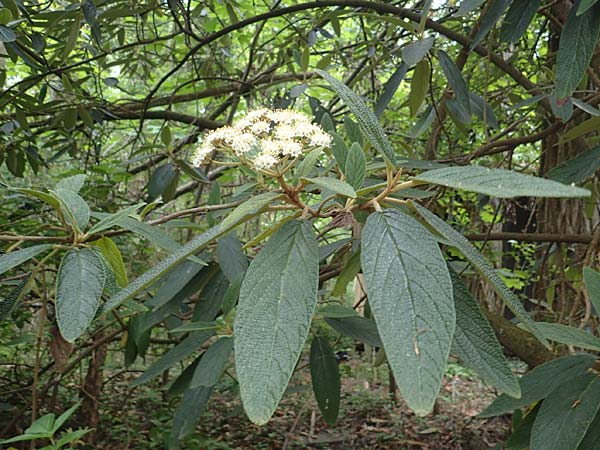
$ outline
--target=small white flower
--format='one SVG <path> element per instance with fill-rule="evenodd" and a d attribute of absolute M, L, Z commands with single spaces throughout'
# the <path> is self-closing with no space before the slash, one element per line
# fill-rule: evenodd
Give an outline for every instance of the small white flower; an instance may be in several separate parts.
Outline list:
<path fill-rule="evenodd" d="M 253 161 L 254 166 L 258 169 L 268 169 L 274 166 L 278 163 L 278 159 L 272 155 L 263 152 L 256 156 Z"/>
<path fill-rule="evenodd" d="M 319 130 L 311 135 L 309 138 L 311 145 L 316 146 L 328 147 L 331 143 L 332 137 L 328 134 L 324 132 Z"/>
<path fill-rule="evenodd" d="M 232 139 L 231 146 L 236 156 L 240 156 L 250 151 L 256 144 L 256 139 L 254 135 L 250 133 L 243 133 L 236 136 Z"/>
<path fill-rule="evenodd" d="M 295 158 L 301 155 L 303 151 L 303 147 L 301 143 L 291 140 L 282 143 L 281 149 L 281 153 Z"/>
<path fill-rule="evenodd" d="M 206 158 L 214 149 L 212 146 L 204 145 L 198 147 L 194 153 L 192 158 L 192 162 L 194 166 L 199 166 L 203 163 Z"/>

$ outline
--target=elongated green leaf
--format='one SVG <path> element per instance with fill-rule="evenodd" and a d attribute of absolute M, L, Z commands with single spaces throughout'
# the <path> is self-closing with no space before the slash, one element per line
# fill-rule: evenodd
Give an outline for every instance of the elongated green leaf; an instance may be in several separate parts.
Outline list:
<path fill-rule="evenodd" d="M 578 450 L 597 450 L 600 446 L 600 413 L 597 413 L 593 421 L 589 427 L 586 434 L 584 438 L 577 449 Z"/>
<path fill-rule="evenodd" d="M 17 285 L 17 287 L 12 290 L 9 295 L 0 301 L 0 324 L 4 321 L 9 318 L 12 313 L 16 308 L 19 304 L 24 296 L 28 293 L 30 289 L 32 284 L 31 282 L 32 278 L 30 274 Z"/>
<path fill-rule="evenodd" d="M 15 188 L 14 190 L 21 193 L 28 195 L 32 197 L 37 198 L 43 201 L 57 210 L 60 209 L 60 202 L 58 198 L 53 194 L 26 188 Z"/>
<path fill-rule="evenodd" d="M 436 241 L 426 228 L 411 217 L 397 210 L 388 210 L 383 213 L 374 213 L 369 216 L 363 232 L 362 243 L 362 265 L 368 299 L 391 367 L 393 371 L 400 391 L 408 406 L 420 416 L 431 412 L 440 387 L 455 328 L 455 313 L 452 295 L 452 285 L 446 264 Z"/>
<path fill-rule="evenodd" d="M 226 366 L 230 354 L 233 349 L 233 338 L 228 336 L 223 336 L 217 341 L 205 352 L 196 368 L 194 375 L 190 384 L 190 388 L 196 388 L 201 386 L 210 387 L 215 385 L 219 380 Z"/>
<path fill-rule="evenodd" d="M 551 170 L 547 175 L 552 179 L 565 184 L 578 183 L 593 175 L 600 167 L 600 146 L 595 147 L 583 152 L 573 158 L 563 162 Z"/>
<path fill-rule="evenodd" d="M 315 185 L 319 187 L 342 195 L 348 197 L 352 198 L 356 198 L 356 193 L 352 186 L 345 182 L 335 178 L 327 177 L 316 177 L 312 178 L 302 178 L 306 181 Z M 348 159 L 351 157 L 348 155 Z"/>
<path fill-rule="evenodd" d="M 107 237 L 103 237 L 91 243 L 95 246 L 99 248 L 104 258 L 112 271 L 119 286 L 124 287 L 128 284 L 127 274 L 121 253 L 113 240 Z"/>
<path fill-rule="evenodd" d="M 566 21 L 561 33 L 556 63 L 556 94 L 559 99 L 571 96 L 583 78 L 592 58 L 600 32 L 600 7 L 597 5 L 578 16 L 577 11 L 581 2 L 577 1 L 573 6 Z"/>
<path fill-rule="evenodd" d="M 428 92 L 430 79 L 430 65 L 428 61 L 424 59 L 418 63 L 413 73 L 409 95 L 409 106 L 410 116 L 413 117 L 417 114 Z"/>
<path fill-rule="evenodd" d="M 581 1 L 578 8 L 577 9 L 577 15 L 580 15 L 584 13 L 598 2 L 598 0 L 581 0 Z"/>
<path fill-rule="evenodd" d="M 387 81 L 384 86 L 382 94 L 378 99 L 375 105 L 374 110 L 375 115 L 379 118 L 383 113 L 394 96 L 398 89 L 407 72 L 408 67 L 405 63 L 401 63 Z"/>
<path fill-rule="evenodd" d="M 557 182 L 503 169 L 491 169 L 480 166 L 465 166 L 461 167 L 449 167 L 425 172 L 414 178 L 416 180 L 479 193 L 501 198 L 507 198 L 524 196 L 557 198 L 586 197 L 591 193 L 584 189 L 572 186 L 568 186 Z"/>
<path fill-rule="evenodd" d="M 172 436 L 170 444 L 170 448 L 174 448 L 178 441 L 194 431 L 194 429 L 200 417 L 204 412 L 209 399 L 212 394 L 212 387 L 201 386 L 201 387 L 186 390 L 179 406 L 175 413 L 173 421 Z"/>
<path fill-rule="evenodd" d="M 569 142 L 582 136 L 595 131 L 600 130 L 600 117 L 592 117 L 567 130 L 560 138 L 560 142 L 565 143 Z"/>
<path fill-rule="evenodd" d="M 61 209 L 66 219 L 73 228 L 80 231 L 86 228 L 90 218 L 90 211 L 89 207 L 83 198 L 73 191 L 69 189 L 58 188 L 54 192 L 61 202 Z"/>
<path fill-rule="evenodd" d="M 465 117 L 470 118 L 471 114 L 468 88 L 460 70 L 448 55 L 447 53 L 442 50 L 438 50 L 438 59 L 445 76 L 454 93 L 458 106 Z"/>
<path fill-rule="evenodd" d="M 583 276 L 585 285 L 589 295 L 591 301 L 596 311 L 596 314 L 600 314 L 600 273 L 596 271 L 589 267 L 583 267 Z"/>
<path fill-rule="evenodd" d="M 417 204 L 413 204 L 416 209 L 429 225 L 460 250 L 465 256 L 489 282 L 497 293 L 520 321 L 524 324 L 527 329 L 535 335 L 538 340 L 547 345 L 547 342 L 540 330 L 537 330 L 535 323 L 524 309 L 520 301 L 508 288 L 497 273 L 496 271 L 469 241 L 433 213 Z"/>
<path fill-rule="evenodd" d="M 133 386 L 138 386 L 147 382 L 192 354 L 198 350 L 202 344 L 215 334 L 212 330 L 191 333 L 188 337 L 172 348 L 159 359 L 155 362 L 139 377 L 130 384 Z"/>
<path fill-rule="evenodd" d="M 52 244 L 41 244 L 8 253 L 2 254 L 0 257 L 0 274 L 4 273 L 13 268 L 16 267 L 52 247 Z"/>
<path fill-rule="evenodd" d="M 219 327 L 216 322 L 192 322 L 170 330 L 170 332 L 175 333 L 179 333 L 197 331 L 217 330 Z"/>
<path fill-rule="evenodd" d="M 114 226 L 118 226 L 121 219 L 135 213 L 138 209 L 145 204 L 141 203 L 136 205 L 133 205 L 115 213 L 103 218 L 99 222 L 94 225 L 88 230 L 88 234 L 98 233 L 102 231 L 106 230 Z"/>
<path fill-rule="evenodd" d="M 248 258 L 243 252 L 241 243 L 234 234 L 228 234 L 217 241 L 216 255 L 221 269 L 230 282 L 241 282 L 249 265 Z"/>
<path fill-rule="evenodd" d="M 325 337 L 315 337 L 312 342 L 310 353 L 310 366 L 312 385 L 313 391 L 321 412 L 327 423 L 333 426 L 336 422 L 338 416 L 340 403 L 340 378 L 338 364 L 332 349 Z"/>
<path fill-rule="evenodd" d="M 531 450 L 572 450 L 578 447 L 600 407 L 600 379 L 595 373 L 586 373 L 565 383 L 555 390 L 545 399 L 535 420 L 531 435 Z"/>
<path fill-rule="evenodd" d="M 501 29 L 500 38 L 503 42 L 516 43 L 523 36 L 536 13 L 541 3 L 541 0 L 513 0 L 503 21 Z"/>
<path fill-rule="evenodd" d="M 504 450 L 528 450 L 530 446 L 532 428 L 540 408 L 540 403 L 534 409 L 528 412 L 510 436 L 505 445 Z"/>
<path fill-rule="evenodd" d="M 340 168 L 345 168 L 348 150 L 347 146 L 343 138 L 337 133 L 332 131 L 330 133 L 332 137 L 331 150 L 337 163 Z"/>
<path fill-rule="evenodd" d="M 453 350 L 465 365 L 476 371 L 485 382 L 489 383 L 501 391 L 513 397 L 521 397 L 520 388 L 517 380 L 513 374 L 510 367 L 503 354 L 502 348 L 497 339 L 491 326 L 481 311 L 477 302 L 471 295 L 468 289 L 454 270 L 450 270 L 453 287 L 453 295 L 456 314 L 456 330 L 454 335 Z"/>
<path fill-rule="evenodd" d="M 176 241 L 167 233 L 157 226 L 153 226 L 149 224 L 127 216 L 123 216 L 118 219 L 117 225 L 136 234 L 141 236 L 146 239 L 151 243 L 167 251 L 174 252 L 180 249 L 181 245 Z M 92 216 L 99 219 L 104 219 L 111 216 L 107 213 L 93 212 Z"/>
<path fill-rule="evenodd" d="M 597 337 L 583 330 L 561 324 L 551 323 L 537 322 L 536 325 L 546 337 L 549 340 L 585 349 L 591 350 L 600 351 L 600 338 Z"/>
<path fill-rule="evenodd" d="M 552 360 L 537 367 L 524 375 L 519 381 L 521 389 L 521 398 L 517 399 L 504 394 L 499 397 L 478 416 L 481 417 L 491 417 L 513 412 L 514 410 L 528 406 L 535 402 L 545 398 L 552 392 L 560 386 L 576 377 L 585 373 L 589 368 L 593 366 L 596 360 L 595 356 L 584 354 L 563 357 Z"/>
<path fill-rule="evenodd" d="M 10 28 L 4 25 L 0 25 L 0 42 L 12 42 L 16 41 L 17 37 L 16 33 Z"/>
<path fill-rule="evenodd" d="M 264 209 L 272 202 L 281 197 L 281 194 L 273 192 L 267 192 L 253 196 L 245 202 L 236 207 L 223 221 L 221 224 L 221 229 L 228 229 L 234 224 L 246 219 L 252 217 Z"/>
<path fill-rule="evenodd" d="M 432 47 L 434 42 L 434 37 L 428 37 L 411 43 L 402 48 L 402 58 L 404 62 L 407 66 L 411 67 L 419 63 L 427 54 Z"/>
<path fill-rule="evenodd" d="M 335 284 L 332 290 L 331 295 L 335 297 L 343 297 L 346 292 L 347 286 L 357 275 L 361 268 L 360 250 L 350 256 L 344 266 L 341 272 L 338 276 Z"/>
<path fill-rule="evenodd" d="M 487 34 L 488 34 L 498 21 L 504 12 L 509 6 L 513 0 L 492 0 L 484 15 L 480 21 L 480 25 L 478 30 L 470 45 L 471 50 L 475 48 Z"/>
<path fill-rule="evenodd" d="M 88 176 L 84 174 L 79 174 L 77 175 L 71 176 L 63 179 L 56 184 L 55 190 L 60 189 L 65 189 L 70 190 L 75 193 L 79 193 L 85 182 Z"/>
<path fill-rule="evenodd" d="M 130 284 L 108 300 L 103 306 L 101 310 L 101 314 L 105 314 L 118 306 L 123 302 L 131 298 L 153 283 L 165 274 L 171 270 L 178 264 L 190 256 L 206 247 L 209 243 L 230 231 L 238 224 L 234 222 L 227 227 L 223 227 L 223 223 L 214 227 L 201 234 L 187 243 L 174 253 L 133 281 Z"/>
<path fill-rule="evenodd" d="M 176 189 L 178 180 L 178 173 L 172 163 L 167 163 L 157 168 L 150 177 L 147 188 L 148 192 L 148 197 L 150 201 L 154 200 L 162 196 L 163 200 L 167 202 L 172 199 Z"/>
<path fill-rule="evenodd" d="M 352 307 L 345 306 L 338 304 L 327 304 L 317 310 L 317 314 L 322 317 L 329 318 L 333 318 L 356 317 L 357 313 Z"/>
<path fill-rule="evenodd" d="M 352 145 L 349 151 L 344 172 L 345 174 L 347 183 L 356 190 L 360 189 L 364 182 L 366 175 L 366 161 L 363 150 L 359 144 L 355 142 Z"/>
<path fill-rule="evenodd" d="M 96 251 L 88 248 L 82 249 L 71 249 L 65 255 L 61 263 L 56 279 L 56 318 L 61 334 L 67 342 L 72 342 L 80 336 L 90 325 L 100 304 L 101 295 L 105 285 L 106 277 L 101 257 Z"/>
<path fill-rule="evenodd" d="M 459 8 L 456 14 L 458 16 L 466 15 L 467 14 L 473 11 L 481 6 L 485 1 L 486 0 L 463 0 L 460 4 Z"/>
<path fill-rule="evenodd" d="M 376 149 L 393 163 L 395 160 L 395 153 L 388 138 L 375 115 L 367 106 L 362 99 L 344 84 L 324 71 L 317 69 L 316 72 L 325 79 L 353 113 L 361 128 L 365 136 L 373 146 Z"/>
<path fill-rule="evenodd" d="M 330 326 L 341 334 L 352 338 L 367 344 L 373 347 L 382 347 L 382 342 L 376 325 L 374 321 L 362 316 L 354 315 L 353 316 L 341 317 L 336 317 L 326 318 L 325 320 Z"/>
<path fill-rule="evenodd" d="M 292 221 L 287 223 L 272 236 L 263 249 L 251 263 L 241 286 L 238 308 L 234 324 L 235 342 L 235 360 L 243 406 L 250 420 L 257 424 L 265 424 L 273 413 L 285 390 L 299 357 L 308 333 L 317 298 L 318 272 L 318 246 L 309 222 Z"/>

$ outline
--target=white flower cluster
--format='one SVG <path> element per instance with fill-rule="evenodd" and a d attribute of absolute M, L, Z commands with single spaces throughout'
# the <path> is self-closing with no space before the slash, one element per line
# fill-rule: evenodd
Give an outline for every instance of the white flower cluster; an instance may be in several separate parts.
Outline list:
<path fill-rule="evenodd" d="M 250 162 L 256 169 L 268 169 L 273 167 L 282 159 L 288 157 L 296 158 L 306 151 L 318 147 L 329 147 L 331 140 L 331 136 L 325 132 L 319 125 L 313 124 L 308 116 L 299 112 L 288 110 L 273 110 L 262 108 L 250 112 L 244 117 L 238 120 L 231 126 L 222 127 L 206 134 L 201 145 L 196 151 L 193 158 L 193 164 L 198 165 L 204 161 L 209 154 L 216 150 L 231 151 L 238 157 Z"/>

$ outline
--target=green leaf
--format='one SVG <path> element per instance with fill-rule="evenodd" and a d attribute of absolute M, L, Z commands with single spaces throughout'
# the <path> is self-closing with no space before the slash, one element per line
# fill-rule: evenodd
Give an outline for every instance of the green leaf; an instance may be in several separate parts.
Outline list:
<path fill-rule="evenodd" d="M 177 440 L 181 439 L 193 432 L 196 424 L 205 410 L 209 399 L 212 393 L 212 388 L 203 386 L 198 388 L 186 390 L 179 406 L 175 413 L 173 421 L 172 438 L 174 440 L 169 448 L 173 448 Z"/>
<path fill-rule="evenodd" d="M 17 37 L 14 31 L 10 28 L 4 25 L 0 25 L 0 42 L 12 42 L 16 41 Z"/>
<path fill-rule="evenodd" d="M 587 432 L 584 438 L 577 449 L 578 450 L 597 450 L 600 446 L 600 414 L 596 414 L 595 418 L 591 424 L 588 428 Z"/>
<path fill-rule="evenodd" d="M 592 58 L 600 33 L 600 9 L 596 6 L 579 15 L 577 14 L 580 3 L 578 1 L 571 9 L 561 33 L 558 52 L 556 60 L 556 95 L 560 99 L 571 96 L 583 78 Z"/>
<path fill-rule="evenodd" d="M 56 279 L 56 320 L 62 336 L 69 342 L 75 341 L 88 327 L 92 321 L 99 306 L 102 292 L 104 289 L 106 278 L 102 263 L 101 258 L 94 250 L 87 248 L 81 249 L 71 249 L 65 255 L 60 265 Z"/>
<path fill-rule="evenodd" d="M 379 118 L 383 113 L 394 96 L 398 89 L 408 70 L 408 66 L 404 63 L 401 63 L 387 81 L 384 86 L 382 94 L 378 99 L 375 105 L 374 110 L 375 115 Z"/>
<path fill-rule="evenodd" d="M 65 189 L 73 191 L 75 193 L 79 193 L 85 182 L 88 176 L 84 174 L 76 174 L 78 175 L 71 176 L 63 179 L 56 184 L 55 190 L 61 189 Z"/>
<path fill-rule="evenodd" d="M 144 203 L 138 203 L 140 204 L 133 205 L 115 213 L 105 217 L 102 219 L 88 230 L 87 234 L 91 234 L 98 233 L 118 225 L 122 218 L 127 217 L 135 213 L 138 209 L 144 205 Z"/>
<path fill-rule="evenodd" d="M 353 317 L 357 316 L 357 312 L 351 307 L 345 306 L 338 304 L 327 304 L 317 310 L 317 314 L 322 317 L 327 318 L 338 318 Z"/>
<path fill-rule="evenodd" d="M 35 190 L 26 188 L 15 188 L 14 190 L 29 196 L 39 199 L 43 201 L 57 210 L 61 209 L 60 208 L 60 202 L 58 198 L 53 194 Z"/>
<path fill-rule="evenodd" d="M 316 165 L 319 158 L 322 154 L 322 148 L 317 148 L 304 155 L 304 157 L 300 163 L 299 163 L 295 174 L 297 178 L 300 178 L 310 176 L 311 172 L 314 170 Z"/>
<path fill-rule="evenodd" d="M 155 245 L 171 252 L 175 252 L 181 249 L 181 245 L 176 241 L 167 233 L 157 226 L 153 226 L 149 224 L 127 216 L 121 216 L 117 222 L 117 226 L 123 228 L 143 237 Z M 93 212 L 92 216 L 99 219 L 104 219 L 110 217 L 111 215 L 107 213 Z"/>
<path fill-rule="evenodd" d="M 157 168 L 150 177 L 147 188 L 149 201 L 152 201 L 162 196 L 163 200 L 167 202 L 173 199 L 178 181 L 178 174 L 173 164 L 167 163 Z"/>
<path fill-rule="evenodd" d="M 471 50 L 475 48 L 487 34 L 488 34 L 498 21 L 504 12 L 509 6 L 513 0 L 492 0 L 484 15 L 481 19 L 479 24 L 479 28 L 470 45 Z"/>
<path fill-rule="evenodd" d="M 108 300 L 101 310 L 101 314 L 105 314 L 118 306 L 122 303 L 140 292 L 164 275 L 185 259 L 201 250 L 214 240 L 231 231 L 234 227 L 238 225 L 239 221 L 234 220 L 225 226 L 225 221 L 219 225 L 213 227 L 191 240 L 171 255 L 136 279 L 114 296 Z M 253 216 L 249 214 L 242 217 L 248 218 Z"/>
<path fill-rule="evenodd" d="M 550 178 L 561 183 L 567 184 L 578 183 L 589 177 L 593 176 L 600 166 L 600 145 L 579 154 L 573 158 L 562 162 L 562 163 L 552 169 L 548 174 Z"/>
<path fill-rule="evenodd" d="M 346 158 L 347 160 L 348 149 L 346 144 L 344 140 L 338 133 L 334 132 L 329 133 L 332 137 L 331 150 L 337 163 L 340 168 L 345 168 Z"/>
<path fill-rule="evenodd" d="M 577 15 L 580 15 L 584 13 L 598 2 L 598 0 L 581 0 L 581 1 L 578 8 L 577 9 Z"/>
<path fill-rule="evenodd" d="M 515 315 L 535 337 L 547 346 L 547 343 L 541 331 L 536 328 L 535 323 L 523 307 L 520 301 L 508 288 L 497 273 L 496 271 L 469 241 L 433 213 L 417 204 L 411 204 L 434 230 L 460 250 L 464 255 L 477 269 L 491 285 L 499 296 L 503 299 L 505 303 Z"/>
<path fill-rule="evenodd" d="M 531 435 L 532 427 L 539 411 L 540 403 L 533 410 L 529 411 L 514 430 L 510 437 L 505 444 L 504 450 L 528 450 L 530 446 Z"/>
<path fill-rule="evenodd" d="M 491 326 L 481 311 L 478 304 L 458 275 L 453 270 L 449 270 L 453 286 L 453 295 L 456 314 L 456 328 L 452 349 L 464 364 L 478 373 L 484 381 L 495 387 L 499 390 L 513 397 L 521 397 L 520 388 L 517 380 L 514 376 Z"/>
<path fill-rule="evenodd" d="M 402 48 L 402 58 L 405 64 L 410 67 L 414 66 L 420 62 L 427 54 L 432 47 L 434 42 L 434 37 L 428 37 L 411 43 Z"/>
<path fill-rule="evenodd" d="M 545 337 L 549 340 L 589 350 L 600 351 L 600 338 L 597 337 L 583 330 L 562 324 L 553 323 L 537 322 L 536 327 L 541 330 Z"/>
<path fill-rule="evenodd" d="M 320 410 L 327 423 L 334 427 L 338 416 L 340 403 L 340 378 L 338 365 L 333 351 L 326 338 L 322 337 L 315 337 L 312 342 L 310 352 L 310 368 L 313 391 Z"/>
<path fill-rule="evenodd" d="M 281 197 L 281 194 L 273 192 L 266 192 L 261 194 L 255 195 L 243 203 L 238 206 L 225 218 L 221 224 L 221 229 L 228 229 L 242 221 L 254 216 L 262 211 L 275 200 Z"/>
<path fill-rule="evenodd" d="M 501 41 L 511 43 L 517 43 L 519 39 L 523 36 L 536 13 L 541 3 L 541 0 L 513 0 L 503 21 L 500 34 Z"/>
<path fill-rule="evenodd" d="M 456 14 L 456 16 L 462 16 L 467 14 L 473 11 L 481 6 L 485 1 L 486 0 L 463 0 L 460 5 L 458 10 Z"/>
<path fill-rule="evenodd" d="M 425 415 L 432 410 L 441 385 L 456 323 L 451 282 L 447 267 L 437 242 L 428 230 L 413 218 L 397 210 L 388 210 L 383 213 L 373 213 L 368 218 L 362 235 L 362 266 L 367 295 L 388 360 L 393 371 L 400 391 L 408 406 L 419 415 Z"/>
<path fill-rule="evenodd" d="M 208 387 L 214 386 L 219 380 L 226 366 L 230 354 L 233 349 L 233 338 L 228 336 L 223 336 L 210 347 L 203 355 L 195 370 L 190 386 L 192 389 L 203 386 Z"/>
<path fill-rule="evenodd" d="M 360 271 L 361 267 L 360 251 L 356 251 L 349 257 L 336 281 L 331 293 L 332 297 L 343 297 L 346 292 L 347 286 L 357 275 Z"/>
<path fill-rule="evenodd" d="M 234 324 L 235 342 L 235 360 L 243 406 L 250 420 L 259 425 L 267 422 L 273 413 L 285 390 L 299 357 L 308 333 L 317 298 L 319 258 L 317 242 L 308 222 L 293 221 L 287 223 L 272 236 L 263 249 L 251 263 L 241 286 L 238 308 Z"/>
<path fill-rule="evenodd" d="M 2 274 L 15 267 L 16 267 L 52 247 L 52 244 L 43 244 L 39 245 L 36 245 L 19 250 L 8 253 L 5 253 L 0 256 L 0 274 Z"/>
<path fill-rule="evenodd" d="M 428 92 L 430 79 L 430 65 L 428 61 L 424 59 L 418 63 L 413 73 L 413 74 L 409 96 L 409 104 L 410 116 L 413 117 L 417 114 Z"/>
<path fill-rule="evenodd" d="M 341 334 L 355 339 L 373 347 L 382 347 L 382 344 L 377 327 L 374 321 L 362 316 L 354 315 L 355 316 L 326 318 L 325 321 L 334 329 Z"/>
<path fill-rule="evenodd" d="M 589 267 L 583 267 L 583 279 L 591 301 L 597 314 L 600 314 L 600 273 Z"/>
<path fill-rule="evenodd" d="M 128 284 L 127 274 L 121 253 L 119 249 L 112 239 L 108 237 L 103 237 L 91 243 L 95 246 L 99 248 L 103 256 L 114 275 L 119 286 L 124 287 Z"/>
<path fill-rule="evenodd" d="M 32 278 L 30 273 L 26 278 L 21 281 L 4 299 L 0 300 L 0 323 L 1 323 L 10 317 L 10 316 L 19 304 L 24 296 L 28 293 L 31 287 L 31 282 Z"/>
<path fill-rule="evenodd" d="M 383 155 L 389 159 L 393 164 L 395 160 L 395 153 L 389 140 L 375 115 L 367 106 L 362 99 L 344 84 L 326 72 L 318 69 L 315 71 L 325 79 L 353 113 L 362 131 L 371 144 Z"/>
<path fill-rule="evenodd" d="M 586 134 L 596 131 L 600 129 L 600 117 L 591 117 L 566 131 L 565 133 L 560 136 L 560 144 L 566 143 Z"/>
<path fill-rule="evenodd" d="M 315 185 L 320 188 L 337 193 L 344 196 L 352 198 L 356 198 L 356 193 L 353 187 L 347 183 L 338 179 L 330 177 L 316 177 L 312 178 L 304 178 L 302 179 Z"/>
<path fill-rule="evenodd" d="M 73 431 L 69 431 L 61 435 L 60 439 L 56 440 L 56 448 L 61 449 L 68 444 L 79 441 L 83 436 L 92 431 L 91 429 L 84 428 L 82 429 L 77 429 Z"/>
<path fill-rule="evenodd" d="M 524 375 L 519 381 L 521 389 L 521 398 L 517 399 L 504 394 L 500 396 L 477 417 L 491 417 L 513 412 L 514 410 L 525 407 L 545 398 L 552 392 L 560 386 L 572 380 L 573 378 L 583 374 L 594 365 L 596 359 L 593 355 L 580 354 L 572 356 L 562 357 L 552 360 L 534 368 L 534 369 Z"/>
<path fill-rule="evenodd" d="M 233 233 L 231 233 L 217 240 L 216 255 L 222 271 L 231 283 L 241 282 L 249 265 L 248 258 L 243 252 L 241 243 Z"/>
<path fill-rule="evenodd" d="M 66 220 L 73 229 L 80 231 L 86 228 L 90 218 L 90 211 L 89 207 L 83 198 L 73 191 L 69 189 L 58 188 L 54 192 L 61 202 L 61 210 L 62 210 Z"/>
<path fill-rule="evenodd" d="M 578 447 L 600 407 L 600 379 L 595 373 L 586 373 L 565 383 L 555 390 L 545 399 L 535 420 L 531 435 L 531 450 L 572 450 Z"/>
<path fill-rule="evenodd" d="M 460 70 L 445 51 L 439 49 L 438 54 L 438 59 L 445 76 L 454 93 L 458 106 L 464 116 L 470 118 L 471 114 L 468 88 Z"/>
<path fill-rule="evenodd" d="M 174 347 L 172 348 L 159 359 L 155 362 L 139 377 L 130 384 L 133 386 L 138 386 L 147 382 L 173 366 L 192 354 L 198 350 L 202 344 L 215 334 L 212 330 L 200 332 L 195 332 L 191 334 Z"/>
<path fill-rule="evenodd" d="M 80 405 L 82 401 L 80 401 L 68 409 L 59 416 L 54 423 L 51 430 L 52 434 L 55 434 L 64 424 L 71 416 Z"/>
<path fill-rule="evenodd" d="M 345 174 L 347 183 L 355 189 L 357 190 L 361 188 L 364 182 L 366 175 L 366 159 L 363 150 L 359 144 L 355 142 L 352 145 L 348 153 L 344 172 Z"/>
<path fill-rule="evenodd" d="M 175 333 L 180 333 L 196 331 L 200 331 L 215 330 L 219 328 L 216 322 L 192 322 L 170 330 L 170 332 Z"/>
<path fill-rule="evenodd" d="M 170 128 L 167 124 L 162 129 L 160 133 L 160 137 L 161 141 L 165 146 L 169 146 L 172 140 L 172 136 Z"/>
<path fill-rule="evenodd" d="M 590 191 L 580 188 L 566 185 L 553 181 L 503 169 L 491 169 L 480 166 L 460 166 L 431 170 L 418 175 L 414 180 L 475 192 L 500 198 L 507 198 L 524 196 L 558 198 L 589 197 Z"/>

